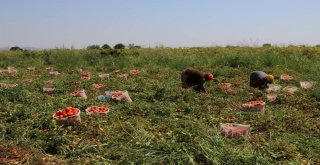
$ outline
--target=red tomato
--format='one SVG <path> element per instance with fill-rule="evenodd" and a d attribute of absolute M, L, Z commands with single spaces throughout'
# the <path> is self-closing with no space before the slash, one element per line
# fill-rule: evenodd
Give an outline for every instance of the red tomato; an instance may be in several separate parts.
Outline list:
<path fill-rule="evenodd" d="M 89 71 L 84 71 L 80 73 L 82 74 L 80 75 L 87 76 L 91 74 Z"/>
<path fill-rule="evenodd" d="M 88 112 L 93 113 L 106 113 L 108 110 L 108 108 L 104 107 L 93 107 L 89 109 Z"/>
<path fill-rule="evenodd" d="M 63 109 L 58 111 L 55 113 L 55 117 L 59 118 L 63 118 L 75 115 L 79 112 L 78 110 L 72 107 L 67 107 Z"/>

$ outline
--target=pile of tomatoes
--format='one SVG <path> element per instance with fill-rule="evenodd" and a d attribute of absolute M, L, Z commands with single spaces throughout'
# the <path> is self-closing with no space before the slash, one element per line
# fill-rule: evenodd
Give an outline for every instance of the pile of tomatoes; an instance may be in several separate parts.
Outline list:
<path fill-rule="evenodd" d="M 115 100 L 121 100 L 123 97 L 124 93 L 121 91 L 117 91 L 113 93 L 111 98 Z"/>
<path fill-rule="evenodd" d="M 89 76 L 91 73 L 88 71 L 82 71 L 81 74 L 83 76 Z"/>
<path fill-rule="evenodd" d="M 91 109 L 90 107 L 88 111 L 87 109 L 87 112 L 92 113 L 106 113 L 110 110 L 106 107 L 91 107 Z"/>
<path fill-rule="evenodd" d="M 223 89 L 229 88 L 231 85 L 230 83 L 219 83 L 219 87 Z"/>
<path fill-rule="evenodd" d="M 83 90 L 79 90 L 81 89 L 77 90 L 76 90 L 69 95 L 72 96 L 78 96 L 85 91 Z"/>
<path fill-rule="evenodd" d="M 43 88 L 43 92 L 49 94 L 53 94 L 55 90 L 55 88 Z"/>
<path fill-rule="evenodd" d="M 285 74 L 283 74 L 280 76 L 280 80 L 284 80 L 288 81 L 293 79 L 293 77 L 289 75 Z"/>
<path fill-rule="evenodd" d="M 80 110 L 76 108 L 71 107 L 67 107 L 65 108 L 60 110 L 55 113 L 54 117 L 59 118 L 65 118 L 77 115 L 78 114 Z"/>
<path fill-rule="evenodd" d="M 245 104 L 254 105 L 262 105 L 266 102 L 259 100 L 255 101 L 250 101 Z"/>
<path fill-rule="evenodd" d="M 79 79 L 82 81 L 86 81 L 90 80 L 90 77 L 84 77 L 84 76 Z"/>
<path fill-rule="evenodd" d="M 124 92 L 122 91 L 114 91 L 112 94 L 113 97 L 118 97 L 122 96 Z"/>
<path fill-rule="evenodd" d="M 221 129 L 222 133 L 228 136 L 229 137 L 239 137 L 248 135 L 249 131 L 249 127 L 244 127 L 236 125 L 230 124 L 223 124 L 221 127 Z"/>
<path fill-rule="evenodd" d="M 103 84 L 93 84 L 92 87 L 98 89 L 106 86 Z"/>
<path fill-rule="evenodd" d="M 134 70 L 130 70 L 130 74 L 135 75 L 139 74 L 139 71 L 135 69 Z"/>

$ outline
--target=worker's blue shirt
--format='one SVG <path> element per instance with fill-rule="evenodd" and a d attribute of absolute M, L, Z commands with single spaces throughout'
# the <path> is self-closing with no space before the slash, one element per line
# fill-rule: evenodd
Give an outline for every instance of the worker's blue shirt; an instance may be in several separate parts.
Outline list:
<path fill-rule="evenodd" d="M 267 85 L 267 76 L 268 76 L 265 72 L 259 71 L 255 71 L 251 73 L 250 76 L 250 85 L 251 87 L 260 88 L 265 88 Z"/>

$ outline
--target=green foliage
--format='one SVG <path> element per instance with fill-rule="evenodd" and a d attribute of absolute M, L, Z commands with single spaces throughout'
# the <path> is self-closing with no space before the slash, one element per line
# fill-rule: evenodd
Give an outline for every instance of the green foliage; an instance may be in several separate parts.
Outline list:
<path fill-rule="evenodd" d="M 101 47 L 104 49 L 111 49 L 111 47 L 107 44 L 105 44 Z"/>
<path fill-rule="evenodd" d="M 268 43 L 266 43 L 261 46 L 263 47 L 271 47 L 272 45 Z"/>
<path fill-rule="evenodd" d="M 121 43 L 119 43 L 115 45 L 114 48 L 115 49 L 124 49 L 125 47 L 125 45 Z"/>
<path fill-rule="evenodd" d="M 11 47 L 10 50 L 11 51 L 23 51 L 23 49 L 17 46 L 13 46 L 15 47 Z"/>
<path fill-rule="evenodd" d="M 100 49 L 100 46 L 98 45 L 89 45 L 88 47 L 87 45 L 87 50 L 89 50 Z"/>
<path fill-rule="evenodd" d="M 128 45 L 128 48 L 131 49 L 137 49 L 141 48 L 141 46 L 135 45 L 132 43 Z"/>
<path fill-rule="evenodd" d="M 101 49 L 79 50 L 57 49 L 41 51 L 0 51 L 0 68 L 15 67 L 19 72 L 14 75 L 0 74 L 0 83 L 18 83 L 16 88 L 0 88 L 0 158 L 9 158 L 21 164 L 92 164 L 301 164 L 306 161 L 311 164 L 317 164 L 319 159 L 318 151 L 320 147 L 319 134 L 319 109 L 320 105 L 319 84 L 310 90 L 300 89 L 295 95 L 288 95 L 282 91 L 279 94 L 279 99 L 274 103 L 267 102 L 265 114 L 240 111 L 241 104 L 247 101 L 258 99 L 266 100 L 266 92 L 248 87 L 249 73 L 254 70 L 262 70 L 277 76 L 286 73 L 294 77 L 295 81 L 285 82 L 276 79 L 275 83 L 284 87 L 289 85 L 298 86 L 300 81 L 313 81 L 320 82 L 319 72 L 320 68 L 320 49 L 316 47 L 265 47 L 253 48 L 245 47 L 172 49 L 168 48 L 146 49 Z M 206 93 L 196 93 L 193 89 L 181 89 L 180 74 L 187 66 L 214 73 L 216 80 L 205 83 Z M 78 107 L 81 111 L 81 122 L 75 125 L 63 127 L 56 124 L 52 117 L 54 112 L 67 106 Z M 251 134 L 248 138 L 230 139 L 220 135 L 219 123 L 243 123 L 251 125 Z M 128 90 L 133 102 L 128 104 L 95 99 L 107 90 Z M 105 116 L 87 116 L 84 109 L 93 105 L 110 107 L 110 112 Z M 113 71 L 118 69 L 127 74 L 132 69 L 138 69 L 140 73 L 125 80 L 116 76 Z M 88 96 L 87 101 L 68 96 L 72 91 L 84 88 Z M 91 80 L 77 84 L 73 83 L 80 79 L 79 69 L 91 72 Z M 219 82 L 232 82 L 233 94 L 218 87 Z M 42 94 L 42 87 L 54 87 L 59 91 L 52 95 Z M 47 66 L 62 73 L 58 76 L 48 75 Z M 99 90 L 92 89 L 92 83 L 104 83 L 106 87 Z M 102 79 L 97 76 L 101 73 L 110 73 L 110 79 Z M 36 66 L 36 72 L 27 72 L 25 67 Z M 23 151 L 16 156 L 12 150 L 13 146 Z M 45 84 L 44 81 L 53 79 L 55 83 L 51 85 Z M 32 78 L 32 83 L 24 83 L 24 78 Z"/>
<path fill-rule="evenodd" d="M 102 60 L 101 57 L 100 51 L 96 50 L 93 50 L 89 51 L 83 51 L 82 53 L 83 57 L 83 61 L 84 65 L 89 66 L 97 66 L 99 65 L 101 60 Z"/>

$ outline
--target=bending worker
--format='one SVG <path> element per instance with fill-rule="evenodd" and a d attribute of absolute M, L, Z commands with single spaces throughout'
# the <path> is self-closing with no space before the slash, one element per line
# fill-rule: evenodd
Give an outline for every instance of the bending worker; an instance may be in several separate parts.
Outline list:
<path fill-rule="evenodd" d="M 274 76 L 269 74 L 269 75 L 262 71 L 255 71 L 250 74 L 250 86 L 255 88 L 264 89 L 268 87 L 267 85 L 268 83 L 272 83 L 274 80 Z"/>
<path fill-rule="evenodd" d="M 209 72 L 202 72 L 198 70 L 191 68 L 186 68 L 181 74 L 182 87 L 184 88 L 193 87 L 193 89 L 199 92 L 205 92 L 204 83 L 207 81 L 213 80 L 214 78 L 213 74 Z"/>

